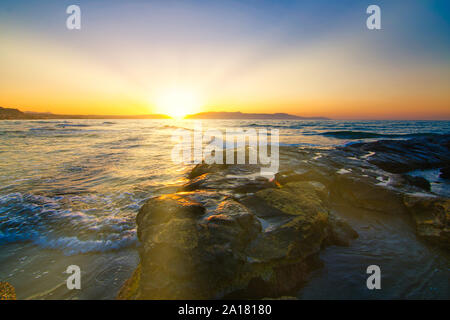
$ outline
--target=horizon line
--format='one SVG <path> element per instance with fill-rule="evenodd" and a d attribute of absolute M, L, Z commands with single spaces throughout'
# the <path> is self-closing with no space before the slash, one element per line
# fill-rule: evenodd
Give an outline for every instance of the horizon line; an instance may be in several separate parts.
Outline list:
<path fill-rule="evenodd" d="M 385 118 L 367 117 L 332 117 L 320 115 L 310 116 L 285 112 L 276 112 L 272 113 L 262 112 L 253 112 L 231 111 L 205 111 L 189 114 L 186 115 L 180 118 L 173 117 L 167 114 L 159 113 L 124 114 L 74 114 L 54 113 L 50 111 L 41 112 L 37 111 L 22 111 L 18 108 L 9 106 L 5 107 L 0 105 L 0 108 L 9 109 L 14 109 L 26 114 L 31 114 L 42 115 L 49 114 L 47 115 L 70 117 L 68 116 L 83 117 L 106 117 L 100 119 L 108 119 L 107 117 L 119 118 L 134 117 L 158 116 L 163 117 L 158 120 L 239 120 L 295 120 L 299 121 L 303 119 L 232 119 L 227 118 L 205 119 L 186 119 L 189 117 L 195 115 L 213 113 L 240 113 L 244 115 L 249 114 L 257 114 L 268 115 L 285 114 L 291 116 L 301 117 L 306 118 L 302 120 L 314 120 L 313 118 L 325 118 L 316 120 L 322 120 L 363 121 L 450 121 L 450 116 L 442 118 L 438 117 L 422 118 L 409 118 L 389 117 Z M 41 120 L 39 119 L 21 119 L 24 120 Z M 15 120 L 13 119 L 2 119 L 5 120 Z"/>

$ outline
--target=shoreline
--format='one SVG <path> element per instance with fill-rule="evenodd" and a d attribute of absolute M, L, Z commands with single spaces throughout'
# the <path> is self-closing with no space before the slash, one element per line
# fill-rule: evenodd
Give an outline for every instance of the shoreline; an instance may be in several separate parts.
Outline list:
<path fill-rule="evenodd" d="M 448 163 L 445 135 L 428 135 L 421 132 L 437 132 L 436 123 L 409 130 L 410 123 L 403 123 L 400 128 L 374 130 L 368 122 L 367 130 L 377 133 L 401 134 L 418 131 L 418 135 L 407 140 L 379 140 L 375 142 L 352 141 L 336 147 L 326 146 L 344 141 L 316 134 L 339 131 L 343 123 L 312 128 L 316 135 L 309 137 L 301 133 L 312 130 L 303 123 L 291 138 L 293 142 L 317 142 L 321 146 L 280 146 L 282 167 L 278 176 L 279 187 L 258 177 L 261 170 L 255 168 L 256 174 L 245 174 L 253 168 L 209 168 L 199 166 L 191 180 L 187 178 L 193 167 L 182 168 L 163 156 L 170 154 L 172 144 L 164 142 L 178 126 L 165 126 L 165 122 L 155 127 L 137 121 L 108 123 L 81 120 L 62 126 L 60 121 L 43 125 L 32 122 L 3 123 L 7 133 L 1 137 L 7 142 L 4 156 L 12 160 L 3 164 L 9 173 L 2 196 L 7 222 L 19 219 L 26 228 L 21 230 L 9 229 L 3 241 L 16 241 L 2 245 L 0 276 L 17 287 L 18 298 L 39 297 L 45 299 L 63 298 L 96 299 L 113 299 L 125 280 L 130 277 L 139 261 L 137 248 L 127 247 L 129 237 L 136 239 L 136 214 L 148 197 L 176 193 L 186 181 L 183 191 L 196 193 L 200 190 L 219 193 L 228 192 L 230 200 L 236 201 L 252 213 L 264 232 L 274 224 L 281 223 L 290 218 L 270 208 L 267 200 L 255 201 L 254 194 L 264 189 L 285 190 L 287 182 L 320 181 L 329 195 L 321 202 L 331 214 L 342 218 L 360 235 L 346 246 L 326 245 L 317 252 L 318 261 L 310 261 L 314 269 L 303 273 L 305 281 L 298 289 L 289 290 L 290 295 L 302 299 L 313 299 L 440 298 L 446 298 L 442 285 L 449 260 L 447 250 L 417 236 L 417 226 L 412 213 L 406 210 L 402 194 L 421 196 L 412 208 L 428 207 L 427 211 L 439 210 L 432 200 L 427 206 L 423 196 L 447 198 L 450 187 L 449 181 L 439 177 L 443 164 Z M 371 294 L 365 287 L 366 272 L 361 268 L 369 262 L 382 266 L 383 284 L 392 289 Z M 89 273 L 83 278 L 82 291 L 65 293 L 65 270 L 70 260 Z M 431 236 L 440 229 L 426 223 L 429 219 L 422 219 L 421 228 Z M 287 136 L 292 134 L 290 121 L 281 132 Z M 400 173 L 391 173 L 378 168 L 376 164 L 382 165 Z M 340 289 L 341 296 L 326 290 L 330 286 Z M 24 169 L 18 173 L 15 164 L 21 158 Z M 414 279 L 417 288 L 408 292 L 410 279 Z M 252 122 L 248 127 L 267 126 L 265 122 Z M 348 128 L 359 138 L 357 124 Z M 51 267 L 41 262 L 54 256 Z M 386 202 L 374 197 L 381 189 L 379 197 L 386 195 Z M 17 148 L 29 151 L 25 154 L 15 154 Z M 53 154 L 51 162 L 42 154 Z M 67 241 L 72 237 L 78 238 L 75 243 Z M 282 126 L 283 121 L 272 125 Z M 51 290 L 62 283 L 59 289 Z M 242 126 L 240 122 L 230 124 Z"/>

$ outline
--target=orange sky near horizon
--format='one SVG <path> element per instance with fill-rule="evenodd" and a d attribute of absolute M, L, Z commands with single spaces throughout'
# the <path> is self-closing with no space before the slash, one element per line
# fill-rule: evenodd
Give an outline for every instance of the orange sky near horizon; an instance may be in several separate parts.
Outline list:
<path fill-rule="evenodd" d="M 10 41 L 3 60 L 21 60 L 20 66 L 10 63 L 2 66 L 3 75 L 9 75 L 0 79 L 0 106 L 20 109 L 24 111 L 47 112 L 63 114 L 133 115 L 155 113 L 166 113 L 164 107 L 158 106 L 158 99 L 162 92 L 168 88 L 193 92 L 199 99 L 197 108 L 185 110 L 187 114 L 206 111 L 232 111 L 268 113 L 283 112 L 303 116 L 323 116 L 338 119 L 450 119 L 450 95 L 447 90 L 450 86 L 450 81 L 446 74 L 450 74 L 450 67 L 431 63 L 410 67 L 411 63 L 399 63 L 394 67 L 389 60 L 374 64 L 354 63 L 355 57 L 346 58 L 337 54 L 326 57 L 320 48 L 310 53 L 288 53 L 276 61 L 266 61 L 264 67 L 249 71 L 236 78 L 223 71 L 225 66 L 216 65 L 217 70 L 206 69 L 200 65 L 195 69 L 180 75 L 169 67 L 148 66 L 148 76 L 139 70 L 140 66 L 131 64 L 126 66 L 134 75 L 125 74 L 92 63 L 87 59 L 60 48 L 48 49 L 36 43 L 31 45 Z"/>

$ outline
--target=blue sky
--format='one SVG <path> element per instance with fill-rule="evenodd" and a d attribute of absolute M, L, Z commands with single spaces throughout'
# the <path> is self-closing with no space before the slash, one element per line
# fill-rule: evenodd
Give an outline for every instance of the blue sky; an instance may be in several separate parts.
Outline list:
<path fill-rule="evenodd" d="M 166 87 L 182 87 L 201 92 L 204 108 L 218 108 L 231 105 L 237 110 L 265 111 L 275 107 L 277 100 L 286 111 L 301 114 L 335 115 L 365 117 L 376 116 L 367 110 L 380 105 L 381 109 L 399 108 L 399 115 L 409 110 L 410 101 L 417 101 L 414 115 L 421 116 L 420 108 L 433 108 L 433 118 L 449 116 L 448 95 L 443 89 L 449 85 L 450 51 L 450 2 L 429 0 L 389 1 L 301 1 L 173 0 L 155 1 L 2 1 L 0 5 L 0 38 L 4 40 L 3 62 L 9 69 L 0 78 L 0 84 L 9 87 L 0 91 L 6 98 L 0 104 L 19 104 L 29 109 L 64 110 L 64 105 L 73 112 L 73 105 L 86 105 L 78 110 L 83 113 L 113 100 L 132 105 L 133 112 L 143 113 L 157 109 L 155 97 Z M 71 4 L 80 5 L 82 13 L 82 28 L 78 32 L 65 29 L 66 7 Z M 382 14 L 382 30 L 372 32 L 366 28 L 366 7 L 371 4 L 379 4 Z M 63 80 L 64 73 L 51 70 L 65 64 L 70 66 L 75 78 L 87 84 L 75 89 L 72 82 Z M 72 97 L 73 103 L 65 102 L 61 97 L 44 99 L 52 87 L 61 87 L 61 91 Z M 30 73 L 10 67 L 19 50 L 29 52 L 17 62 L 30 66 Z M 45 79 L 33 103 L 32 79 L 44 73 Z M 107 77 L 109 89 L 95 87 L 95 83 L 105 82 Z M 361 83 L 371 81 L 371 72 L 375 75 L 373 84 L 361 88 Z M 121 114 L 118 104 L 109 111 Z M 425 90 L 422 96 L 416 91 L 422 84 Z M 303 78 L 299 79 L 296 74 L 305 69 Z M 357 113 L 358 104 L 367 111 Z M 370 91 L 380 98 L 369 99 Z M 296 91 L 294 85 L 297 80 L 300 89 Z M 126 88 L 119 95 L 117 87 Z M 20 92 L 27 94 L 28 98 L 19 96 Z M 408 96 L 413 91 L 420 96 Z"/>

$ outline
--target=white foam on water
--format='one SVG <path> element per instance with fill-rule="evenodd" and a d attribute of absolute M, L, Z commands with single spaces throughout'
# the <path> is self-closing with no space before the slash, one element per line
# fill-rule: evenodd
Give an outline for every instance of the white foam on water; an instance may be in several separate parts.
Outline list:
<path fill-rule="evenodd" d="M 426 198 L 435 198 L 439 197 L 435 195 L 430 193 L 420 192 L 416 192 L 412 193 L 405 193 L 408 195 L 417 197 Z"/>

